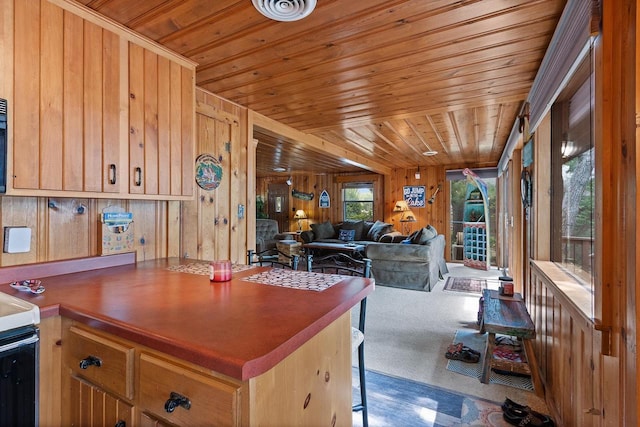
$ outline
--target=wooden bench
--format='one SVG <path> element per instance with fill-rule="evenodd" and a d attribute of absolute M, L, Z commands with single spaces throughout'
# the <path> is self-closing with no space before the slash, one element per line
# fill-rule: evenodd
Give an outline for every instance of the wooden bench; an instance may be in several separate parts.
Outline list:
<path fill-rule="evenodd" d="M 517 293 L 510 297 L 500 295 L 497 290 L 483 289 L 484 307 L 480 333 L 488 333 L 481 378 L 481 383 L 488 383 L 492 368 L 531 376 L 535 392 L 542 397 L 542 386 L 532 345 L 531 340 L 535 338 L 535 327 L 527 311 L 521 295 Z M 495 339 L 496 333 L 516 337 L 523 345 L 525 352 L 525 361 L 521 362 L 508 360 L 495 359 L 493 355 L 496 344 Z"/>

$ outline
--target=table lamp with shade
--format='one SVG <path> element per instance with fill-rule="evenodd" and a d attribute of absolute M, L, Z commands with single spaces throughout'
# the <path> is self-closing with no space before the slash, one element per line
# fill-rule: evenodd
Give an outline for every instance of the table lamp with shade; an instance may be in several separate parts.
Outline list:
<path fill-rule="evenodd" d="M 298 219 L 298 231 L 301 232 L 302 230 L 302 219 L 306 219 L 308 218 L 306 213 L 304 210 L 300 209 L 299 209 L 295 212 L 294 219 Z"/>

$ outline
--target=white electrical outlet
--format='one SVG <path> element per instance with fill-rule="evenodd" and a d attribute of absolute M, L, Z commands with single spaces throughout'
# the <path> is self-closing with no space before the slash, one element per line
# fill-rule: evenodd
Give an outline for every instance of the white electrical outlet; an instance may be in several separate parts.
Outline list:
<path fill-rule="evenodd" d="M 23 227 L 4 227 L 4 247 L 3 249 L 5 253 L 24 253 L 30 251 L 31 233 L 31 229 L 28 227 L 21 226 Z"/>

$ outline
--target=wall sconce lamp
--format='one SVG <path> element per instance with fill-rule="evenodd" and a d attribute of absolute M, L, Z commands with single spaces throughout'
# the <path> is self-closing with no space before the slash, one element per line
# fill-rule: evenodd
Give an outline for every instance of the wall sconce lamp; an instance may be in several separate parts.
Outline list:
<path fill-rule="evenodd" d="M 298 231 L 301 232 L 302 230 L 302 220 L 308 218 L 306 213 L 304 210 L 300 209 L 295 212 L 294 219 L 297 219 L 298 221 Z"/>
<path fill-rule="evenodd" d="M 416 172 L 415 173 L 415 179 L 418 180 L 421 178 L 420 168 L 418 164 L 418 168 Z"/>
<path fill-rule="evenodd" d="M 286 180 L 286 184 L 289 186 L 291 186 L 293 181 L 292 182 L 292 178 L 291 176 Z"/>
<path fill-rule="evenodd" d="M 441 185 L 439 184 L 434 192 L 428 201 L 429 204 L 433 204 L 435 201 L 437 193 L 441 190 Z"/>

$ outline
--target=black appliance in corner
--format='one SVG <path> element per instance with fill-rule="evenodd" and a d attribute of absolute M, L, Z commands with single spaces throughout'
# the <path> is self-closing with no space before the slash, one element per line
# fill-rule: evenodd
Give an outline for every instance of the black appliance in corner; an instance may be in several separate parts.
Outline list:
<path fill-rule="evenodd" d="M 0 98 L 0 193 L 6 193 L 6 189 L 7 179 L 6 175 L 7 159 L 7 138 L 8 140 L 7 125 L 8 122 L 7 117 L 7 101 Z"/>

